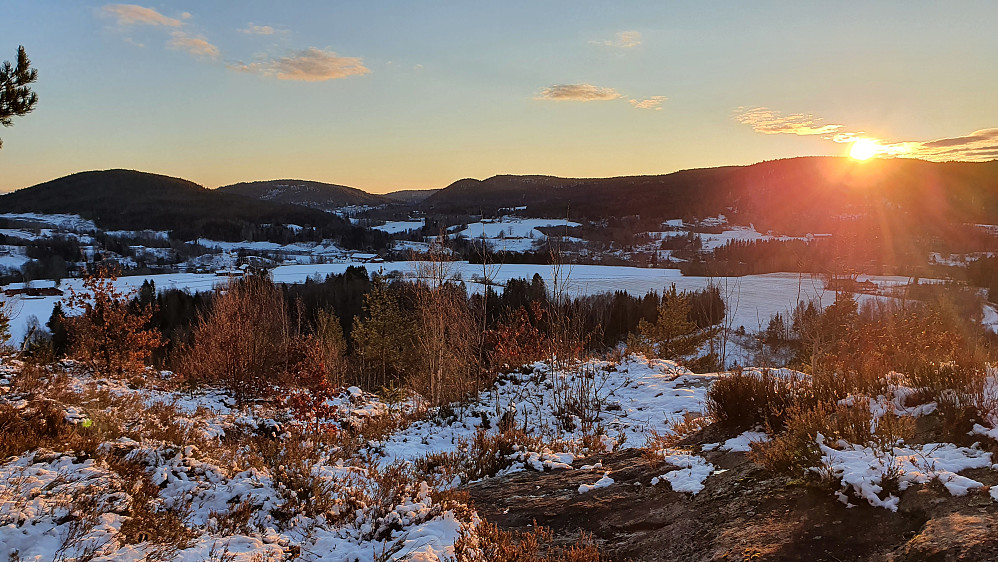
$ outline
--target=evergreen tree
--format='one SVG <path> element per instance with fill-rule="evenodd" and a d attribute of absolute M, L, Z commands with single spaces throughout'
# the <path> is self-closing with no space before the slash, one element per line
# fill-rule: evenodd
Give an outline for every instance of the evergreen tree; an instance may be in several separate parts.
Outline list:
<path fill-rule="evenodd" d="M 27 85 L 37 80 L 37 70 L 30 68 L 30 63 L 23 46 L 19 46 L 15 66 L 6 60 L 0 68 L 0 125 L 7 127 L 12 126 L 12 117 L 22 116 L 33 110 L 37 100 L 37 96 Z M 2 140 L 0 140 L 0 148 L 2 148 Z"/>
<path fill-rule="evenodd" d="M 702 362 L 699 353 L 700 348 L 714 336 L 714 329 L 701 329 L 688 319 L 691 308 L 690 297 L 684 293 L 678 293 L 674 283 L 663 297 L 658 309 L 657 320 L 653 323 L 643 319 L 638 324 L 639 335 L 636 339 L 636 347 L 659 357 L 684 362 L 695 361 Z"/>
<path fill-rule="evenodd" d="M 355 352 L 360 361 L 366 385 L 370 388 L 388 387 L 404 381 L 413 364 L 412 353 L 415 343 L 415 329 L 413 321 L 404 313 L 390 287 L 380 277 L 375 279 L 370 292 L 364 296 L 364 317 L 355 318 L 351 335 Z"/>
<path fill-rule="evenodd" d="M 53 351 L 56 357 L 64 356 L 67 351 L 69 340 L 62 303 L 58 300 L 54 306 L 49 319 L 46 325 L 52 335 L 52 345 Z"/>

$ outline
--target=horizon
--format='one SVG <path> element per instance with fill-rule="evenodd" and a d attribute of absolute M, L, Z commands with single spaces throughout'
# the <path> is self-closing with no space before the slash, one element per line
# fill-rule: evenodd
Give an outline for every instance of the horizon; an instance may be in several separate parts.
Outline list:
<path fill-rule="evenodd" d="M 298 178 L 354 187 L 370 193 L 441 188 L 458 179 L 514 174 L 585 178 L 652 175 L 805 156 L 914 157 L 932 161 L 985 161 L 998 158 L 998 108 L 988 98 L 998 86 L 998 76 L 979 70 L 998 63 L 998 40 L 985 23 L 998 18 L 998 4 L 966 4 L 958 11 L 930 3 L 881 3 L 856 10 L 768 3 L 747 7 L 699 8 L 643 2 L 619 6 L 589 5 L 583 13 L 564 2 L 481 7 L 450 3 L 431 6 L 365 6 L 305 2 L 290 10 L 257 3 L 213 7 L 174 1 L 153 4 L 79 3 L 51 0 L 10 7 L 9 19 L 18 23 L 0 47 L 0 61 L 12 59 L 22 44 L 39 74 L 37 109 L 0 131 L 0 194 L 79 172 L 103 169 L 132 169 L 184 178 L 209 188 L 270 178 Z"/>
<path fill-rule="evenodd" d="M 745 164 L 723 164 L 712 166 L 684 168 L 662 173 L 609 176 L 555 176 L 548 174 L 525 173 L 521 174 L 501 173 L 479 178 L 468 177 L 458 178 L 438 187 L 407 188 L 403 187 L 390 191 L 381 192 L 369 191 L 360 187 L 307 178 L 276 178 L 241 181 L 223 185 L 209 187 L 198 183 L 190 179 L 163 173 L 123 168 L 111 168 L 99 170 L 82 170 L 27 186 L 17 188 L 4 192 L 0 191 L 0 195 L 26 189 L 81 173 L 125 171 L 163 176 L 192 182 L 209 190 L 214 190 L 240 184 L 264 183 L 280 181 L 320 183 L 359 190 L 369 194 L 382 195 L 408 191 L 440 191 L 460 181 L 471 180 L 483 182 L 496 177 L 508 176 L 517 177 L 547 177 L 577 180 L 587 180 L 638 177 L 652 177 L 665 176 L 688 171 L 733 167 L 749 167 L 766 163 L 800 159 L 821 158 L 829 158 L 857 164 L 866 164 L 868 159 L 859 160 L 843 155 L 804 155 L 790 157 L 769 159 Z M 944 163 L 916 158 L 885 157 L 876 159 L 876 161 L 911 160 L 929 163 Z M 950 160 L 945 163 L 982 164 L 998 162 L 998 158 L 984 161 Z"/>

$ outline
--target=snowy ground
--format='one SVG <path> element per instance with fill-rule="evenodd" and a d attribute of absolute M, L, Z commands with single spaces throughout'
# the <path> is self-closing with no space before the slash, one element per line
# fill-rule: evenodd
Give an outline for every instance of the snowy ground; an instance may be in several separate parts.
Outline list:
<path fill-rule="evenodd" d="M 390 234 L 397 234 L 422 229 L 425 223 L 425 219 L 418 219 L 420 220 L 398 221 L 389 221 L 382 225 L 372 227 L 372 229 L 381 231 Z"/>
<path fill-rule="evenodd" d="M 566 493 L 594 493 L 615 485 L 613 474 L 596 465 L 572 467 L 577 457 L 599 451 L 654 446 L 686 412 L 699 416 L 709 384 L 724 374 L 694 375 L 672 362 L 631 356 L 618 363 L 595 361 L 552 369 L 543 361 L 503 377 L 474 400 L 439 411 L 429 410 L 410 425 L 365 442 L 357 449 L 318 447 L 307 441 L 301 444 L 314 455 L 304 465 L 290 456 L 273 463 L 237 444 L 260 431 L 291 447 L 291 429 L 308 422 L 268 403 L 239 409 L 225 393 L 209 391 L 180 392 L 101 380 L 77 372 L 69 377 L 69 392 L 56 401 L 64 422 L 85 431 L 109 418 L 121 421 L 121 437 L 105 442 L 94 457 L 39 450 L 0 462 L 0 558 L 17 551 L 21 560 L 71 559 L 93 553 L 96 560 L 139 560 L 153 553 L 154 546 L 126 528 L 140 504 L 153 513 L 172 513 L 191 533 L 165 560 L 252 559 L 353 560 L 403 559 L 431 561 L 447 559 L 462 529 L 477 518 L 470 508 L 442 494 L 470 480 L 466 473 L 421 472 L 427 458 L 475 459 L 470 445 L 478 437 L 520 429 L 532 444 L 517 447 L 497 475 L 518 471 L 590 470 L 594 480 Z M 824 457 L 812 470 L 842 484 L 836 496 L 850 506 L 860 502 L 896 511 L 898 498 L 883 491 L 886 478 L 897 478 L 901 489 L 937 480 L 954 496 L 985 488 L 983 484 L 958 473 L 971 468 L 998 469 L 985 449 L 944 443 L 873 448 L 869 444 L 827 443 L 817 438 Z M 691 494 L 701 493 L 717 470 L 704 455 L 713 450 L 743 452 L 769 436 L 755 430 L 697 450 L 668 448 L 654 450 L 668 466 L 648 483 Z M 327 403 L 337 409 L 327 422 L 345 431 L 394 412 L 419 413 L 417 397 L 392 406 L 352 386 Z M 28 410 L 36 399 L 10 390 L 20 365 L 0 362 L 0 407 Z M 910 389 L 898 388 L 888 397 L 869 401 L 875 417 L 892 408 L 898 415 L 924 415 L 933 411 L 933 404 L 905 408 L 902 404 Z M 144 492 L 116 463 L 123 461 L 139 466 L 153 487 Z M 567 398 L 583 399 L 598 406 L 564 416 Z M 329 495 L 314 495 L 308 504 L 297 503 L 303 486 L 326 490 Z M 998 430 L 978 425 L 979 435 L 998 435 Z"/>
<path fill-rule="evenodd" d="M 474 240 L 485 238 L 491 246 L 497 250 L 512 252 L 524 252 L 532 250 L 535 244 L 547 238 L 538 228 L 562 226 L 567 227 L 577 227 L 581 224 L 562 219 L 534 219 L 505 216 L 500 219 L 469 224 L 467 228 L 458 232 L 457 236 Z"/>

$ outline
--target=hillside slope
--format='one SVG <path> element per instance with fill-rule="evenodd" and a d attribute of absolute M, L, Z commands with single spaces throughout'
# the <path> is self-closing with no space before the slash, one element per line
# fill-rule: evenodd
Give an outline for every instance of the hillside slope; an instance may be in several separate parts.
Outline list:
<path fill-rule="evenodd" d="M 461 179 L 426 199 L 421 206 L 440 212 L 496 212 L 501 208 L 516 205 L 526 206 L 530 216 L 617 217 L 640 214 L 644 218 L 673 218 L 725 214 L 767 229 L 820 231 L 843 216 L 885 211 L 888 215 L 903 217 L 906 223 L 998 222 L 998 161 L 983 163 L 936 163 L 907 159 L 860 161 L 829 157 L 807 157 L 764 162 L 752 165 L 686 170 L 665 175 L 578 179 L 543 176 L 496 176 L 485 180 Z"/>
<path fill-rule="evenodd" d="M 340 207 L 356 205 L 380 205 L 388 202 L 384 196 L 368 193 L 359 189 L 345 186 L 314 181 L 286 179 L 245 182 L 219 187 L 216 192 L 238 195 L 271 202 L 297 205 L 330 211 Z"/>
<path fill-rule="evenodd" d="M 265 224 L 294 224 L 319 227 L 325 230 L 340 231 L 351 228 L 348 223 L 336 216 L 317 210 L 256 200 L 232 194 L 210 190 L 184 179 L 130 170 L 105 170 L 80 172 L 0 196 L 0 208 L 7 212 L 70 213 L 92 220 L 101 228 L 134 230 L 145 229 L 172 230 L 177 237 L 194 236 L 218 237 L 224 239 L 242 239 L 245 229 Z"/>

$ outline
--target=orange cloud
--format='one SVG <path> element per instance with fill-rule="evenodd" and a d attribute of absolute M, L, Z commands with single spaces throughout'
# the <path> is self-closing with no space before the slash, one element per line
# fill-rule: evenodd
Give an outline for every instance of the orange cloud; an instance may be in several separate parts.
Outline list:
<path fill-rule="evenodd" d="M 883 157 L 916 158 L 933 161 L 985 161 L 998 159 L 998 128 L 981 129 L 966 135 L 925 141 L 912 140 L 902 141 L 887 141 L 870 137 L 859 131 L 848 131 L 843 124 L 824 124 L 822 119 L 810 114 L 795 114 L 785 115 L 767 108 L 759 107 L 751 109 L 739 108 L 735 117 L 738 122 L 751 126 L 757 133 L 772 134 L 820 135 L 825 139 L 837 143 L 851 143 L 861 140 L 874 142 L 877 147 L 877 155 Z"/>
<path fill-rule="evenodd" d="M 236 70 L 258 73 L 284 80 L 309 81 L 323 81 L 371 73 L 370 69 L 364 66 L 361 58 L 353 57 L 340 57 L 334 52 L 312 47 L 294 52 L 289 56 L 282 57 L 266 61 L 246 64 L 237 64 L 230 67 Z"/>
<path fill-rule="evenodd" d="M 749 125 L 757 132 L 765 134 L 790 134 L 806 136 L 811 135 L 830 135 L 838 133 L 845 126 L 837 124 L 821 124 L 822 119 L 810 114 L 794 114 L 784 115 L 779 112 L 763 107 L 757 107 L 752 109 L 738 108 L 740 113 L 735 116 L 736 120 L 743 124 Z"/>
<path fill-rule="evenodd" d="M 535 98 L 541 100 L 570 101 L 601 101 L 617 99 L 623 96 L 614 89 L 595 86 L 590 84 L 562 84 L 560 85 L 553 85 L 542 90 Z"/>
<path fill-rule="evenodd" d="M 653 96 L 643 99 L 632 99 L 628 100 L 633 107 L 637 109 L 662 110 L 661 104 L 668 99 L 666 96 Z"/>
<path fill-rule="evenodd" d="M 220 54 L 219 49 L 204 38 L 192 36 L 182 31 L 174 31 L 171 36 L 168 46 L 173 49 L 185 51 L 192 55 L 203 58 L 214 60 L 219 58 Z"/>
<path fill-rule="evenodd" d="M 103 14 L 116 18 L 118 25 L 125 26 L 140 24 L 147 25 L 173 27 L 179 27 L 183 25 L 183 22 L 177 19 L 168 17 L 160 13 L 153 9 L 133 4 L 108 4 L 102 7 Z"/>

